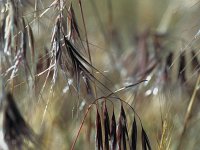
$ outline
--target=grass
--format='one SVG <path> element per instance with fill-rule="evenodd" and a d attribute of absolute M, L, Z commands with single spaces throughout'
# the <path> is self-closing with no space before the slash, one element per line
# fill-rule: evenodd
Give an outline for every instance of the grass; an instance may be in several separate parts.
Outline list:
<path fill-rule="evenodd" d="M 1 89 L 0 96 L 2 120 L 0 128 L 4 139 L 0 145 L 0 149 L 42 149 L 80 149 L 125 149 L 141 149 L 146 150 L 157 149 L 161 150 L 176 149 L 198 149 L 199 145 L 199 100 L 199 44 L 198 23 L 199 1 L 188 2 L 151 0 L 153 2 L 136 0 L 114 1 L 66 1 L 62 0 L 54 1 L 18 1 L 10 0 L 1 3 L 0 40 L 0 71 L 1 75 L 0 79 Z"/>

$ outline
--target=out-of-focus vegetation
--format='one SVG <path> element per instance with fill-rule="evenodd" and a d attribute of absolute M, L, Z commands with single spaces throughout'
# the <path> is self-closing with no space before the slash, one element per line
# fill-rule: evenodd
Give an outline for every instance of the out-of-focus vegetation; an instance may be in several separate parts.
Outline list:
<path fill-rule="evenodd" d="M 199 71 L 200 67 L 199 56 L 199 34 L 200 25 L 199 14 L 200 2 L 196 0 L 104 0 L 100 1 L 90 0 L 86 1 L 76 0 L 72 1 L 64 0 L 37 0 L 33 1 L 23 0 L 19 1 L 11 0 L 4 1 L 0 2 L 1 13 L 0 28 L 0 80 L 1 88 L 0 95 L 1 113 L 0 140 L 0 149 L 46 149 L 50 150 L 63 149 L 113 149 L 121 145 L 122 149 L 157 149 L 161 150 L 174 149 L 189 149 L 194 150 L 199 149 L 199 135 L 200 127 L 198 106 L 200 96 L 199 89 L 200 79 Z M 115 124 L 113 120 L 117 121 L 114 129 Z"/>

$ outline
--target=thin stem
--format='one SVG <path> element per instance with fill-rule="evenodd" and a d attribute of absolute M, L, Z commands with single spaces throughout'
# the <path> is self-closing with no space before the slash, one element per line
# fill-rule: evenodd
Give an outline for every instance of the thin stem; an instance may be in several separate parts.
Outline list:
<path fill-rule="evenodd" d="M 198 90 L 199 90 L 200 78 L 200 74 L 199 74 L 194 90 L 188 106 L 187 109 L 187 111 L 185 117 L 183 129 L 181 134 L 180 139 L 177 150 L 181 150 L 181 147 L 185 133 L 186 133 L 186 131 L 189 121 L 190 118 L 192 113 L 192 109 L 194 105 L 196 95 Z"/>
<path fill-rule="evenodd" d="M 88 39 L 86 26 L 84 17 L 83 12 L 83 10 L 81 0 L 79 0 L 79 5 L 81 10 L 81 14 L 83 22 L 85 34 L 87 48 L 89 57 L 90 64 L 92 65 L 91 53 L 90 52 L 89 43 Z M 94 90 L 95 94 L 95 97 L 97 97 L 97 91 L 95 82 L 93 83 L 95 84 L 94 88 L 95 92 Z M 92 68 L 92 73 L 94 77 L 94 71 Z"/>

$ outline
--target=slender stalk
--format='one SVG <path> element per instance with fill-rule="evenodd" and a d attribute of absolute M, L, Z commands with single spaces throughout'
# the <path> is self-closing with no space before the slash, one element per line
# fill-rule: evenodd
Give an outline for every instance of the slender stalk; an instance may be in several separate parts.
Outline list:
<path fill-rule="evenodd" d="M 177 150 L 181 150 L 181 147 L 183 140 L 185 134 L 188 126 L 189 120 L 191 116 L 192 112 L 192 109 L 194 105 L 196 95 L 198 90 L 199 90 L 200 78 L 200 74 L 199 74 L 194 90 L 188 106 L 187 109 L 187 111 L 185 117 L 183 129 L 181 134 L 180 139 Z"/>
<path fill-rule="evenodd" d="M 90 52 L 89 44 L 87 32 L 85 21 L 83 13 L 83 10 L 81 0 L 79 0 L 79 4 L 81 11 L 81 15 L 83 22 L 84 29 L 86 41 L 87 48 L 89 57 L 90 64 L 92 65 L 91 53 Z M 94 81 L 95 86 L 94 87 L 95 97 L 97 97 L 97 91 L 95 82 Z M 94 77 L 95 75 L 94 76 L 94 71 L 92 68 L 92 73 Z"/>
<path fill-rule="evenodd" d="M 104 38 L 106 44 L 106 48 L 109 50 L 107 52 L 111 60 L 112 65 L 115 66 L 116 62 L 114 56 L 112 54 L 111 47 L 112 35 L 112 31 L 114 27 L 113 26 L 113 21 L 112 6 L 112 2 L 109 0 L 107 0 L 108 10 L 108 23 L 109 29 L 107 30 L 106 31 L 104 27 L 99 13 L 95 2 L 93 1 L 95 0 L 90 0 L 94 13 L 96 19 L 97 19 L 99 27 L 100 27 L 100 30 Z"/>

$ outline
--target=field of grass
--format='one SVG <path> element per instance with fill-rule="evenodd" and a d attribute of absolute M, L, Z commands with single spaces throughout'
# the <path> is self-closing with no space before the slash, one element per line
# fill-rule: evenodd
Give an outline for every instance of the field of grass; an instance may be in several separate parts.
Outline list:
<path fill-rule="evenodd" d="M 58 150 L 86 150 L 90 149 L 105 150 L 123 150 L 127 149 L 134 150 L 198 150 L 200 146 L 200 113 L 199 109 L 200 91 L 200 64 L 199 60 L 200 24 L 199 16 L 200 10 L 200 0 L 104 0 L 100 1 L 94 0 L 83 1 L 79 0 L 0 0 L 0 114 L 0 150 L 28 150 Z"/>

